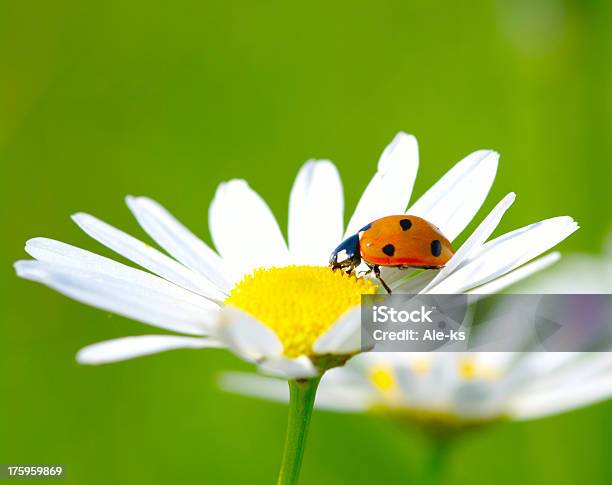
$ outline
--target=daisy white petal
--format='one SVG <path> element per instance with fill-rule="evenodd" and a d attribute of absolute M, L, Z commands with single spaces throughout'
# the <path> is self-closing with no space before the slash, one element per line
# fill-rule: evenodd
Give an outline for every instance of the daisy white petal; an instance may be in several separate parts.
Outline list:
<path fill-rule="evenodd" d="M 211 339 L 164 335 L 142 335 L 138 336 L 127 337 L 101 342 L 84 347 L 77 354 L 76 359 L 79 364 L 96 365 L 116 362 L 175 349 L 186 348 L 198 349 L 212 347 L 214 348 L 222 346 L 219 343 Z"/>
<path fill-rule="evenodd" d="M 519 261 L 525 262 L 533 258 L 534 254 L 542 253 L 561 241 L 577 230 L 579 227 L 575 220 L 568 216 L 561 216 L 537 222 L 510 232 L 503 235 L 484 244 L 476 254 L 470 259 L 474 260 L 483 256 L 492 254 L 494 251 L 503 253 L 505 249 L 510 249 L 519 256 Z"/>
<path fill-rule="evenodd" d="M 488 150 L 480 150 L 469 155 L 458 163 L 448 172 L 418 200 L 410 208 L 407 213 L 422 217 L 437 226 L 450 242 L 455 239 L 471 221 L 482 205 L 493 183 L 496 173 L 499 157 L 498 153 Z"/>
<path fill-rule="evenodd" d="M 291 256 L 294 263 L 299 264 L 327 264 L 331 252 L 341 239 L 343 235 L 343 219 L 344 203 L 342 186 L 337 169 L 330 161 L 309 161 L 299 171 L 291 192 L 289 207 L 288 239 Z"/>
<path fill-rule="evenodd" d="M 163 292 L 175 298 L 184 300 L 194 305 L 203 307 L 205 309 L 219 309 L 218 305 L 210 300 L 169 282 L 159 277 L 80 248 L 52 239 L 39 237 L 31 239 L 26 242 L 25 251 L 37 260 L 55 266 L 73 268 L 76 272 L 81 270 L 94 274 L 107 275 L 113 278 L 124 281 L 128 284 L 134 284 L 138 286 L 150 287 L 156 291 Z"/>
<path fill-rule="evenodd" d="M 537 259 L 514 270 L 486 284 L 480 286 L 467 292 L 470 294 L 493 294 L 501 292 L 510 286 L 528 277 L 529 276 L 545 269 L 556 263 L 561 257 L 560 252 L 554 252 Z"/>
<path fill-rule="evenodd" d="M 162 328 L 188 334 L 205 335 L 210 323 L 218 313 L 217 307 L 205 299 L 171 284 L 162 279 L 135 269 L 132 278 L 126 277 L 127 271 L 115 277 L 107 271 L 91 270 L 36 261 L 19 261 L 15 265 L 18 276 L 42 283 L 65 295 L 85 304 Z"/>
<path fill-rule="evenodd" d="M 515 400 L 510 407 L 510 413 L 514 419 L 528 420 L 561 413 L 609 399 L 612 395 L 612 375 L 607 375 L 575 385 L 552 389 L 538 393 L 526 393 Z"/>
<path fill-rule="evenodd" d="M 73 214 L 73 219 L 87 234 L 112 250 L 171 282 L 216 301 L 221 301 L 226 297 L 216 286 L 199 273 L 191 270 L 152 247 L 92 216 L 84 213 Z"/>
<path fill-rule="evenodd" d="M 375 219 L 392 214 L 400 214 L 404 212 L 410 199 L 418 167 L 418 147 L 416 139 L 410 135 L 400 132 L 386 148 L 383 152 L 378 164 L 378 170 L 366 188 L 348 224 L 345 237 L 355 234 L 359 229 Z"/>
<path fill-rule="evenodd" d="M 318 354 L 348 354 L 360 350 L 361 346 L 361 309 L 358 307 L 345 313 L 338 321 L 316 340 L 313 346 L 314 352 Z"/>
<path fill-rule="evenodd" d="M 220 254 L 234 269 L 239 274 L 245 274 L 257 267 L 283 266 L 289 263 L 289 255 L 287 247 L 279 227 L 270 209 L 260 196 L 248 186 L 244 180 L 232 180 L 219 186 L 210 207 L 209 214 L 210 231 L 214 243 Z"/>
<path fill-rule="evenodd" d="M 236 308 L 228 307 L 223 310 L 222 315 L 217 328 L 216 336 L 237 354 L 246 360 L 251 361 L 259 361 L 265 358 L 276 356 L 280 356 L 283 350 L 282 344 L 274 332 L 246 313 Z"/>
<path fill-rule="evenodd" d="M 417 294 L 422 292 L 436 276 L 440 270 L 431 269 L 433 270 L 425 271 L 415 275 L 410 275 L 410 277 L 406 279 L 401 279 L 397 281 L 392 286 L 393 291 L 410 294 Z"/>
<path fill-rule="evenodd" d="M 429 289 L 452 273 L 463 261 L 469 258 L 471 254 L 478 250 L 482 244 L 486 241 L 496 228 L 504 214 L 514 201 L 516 197 L 514 193 L 510 193 L 497 205 L 455 253 L 445 266 L 438 273 L 424 290 L 425 293 Z"/>
<path fill-rule="evenodd" d="M 200 273 L 212 282 L 223 291 L 228 291 L 231 286 L 231 280 L 228 275 L 228 270 L 219 255 L 178 221 L 160 204 L 149 198 L 128 196 L 125 201 L 141 226 L 150 236 L 154 240 L 172 256 L 189 268 Z"/>
<path fill-rule="evenodd" d="M 431 289 L 432 292 L 443 293 L 460 293 L 488 282 L 513 270 L 559 243 L 579 228 L 571 217 L 558 217 L 536 223 L 512 232 L 486 243 L 473 257 L 448 277 Z"/>
<path fill-rule="evenodd" d="M 302 356 L 294 358 L 290 358 L 281 356 L 267 358 L 263 360 L 258 364 L 258 368 L 264 373 L 271 375 L 288 379 L 305 379 L 314 377 L 320 374 L 320 371 L 316 368 L 308 357 Z"/>

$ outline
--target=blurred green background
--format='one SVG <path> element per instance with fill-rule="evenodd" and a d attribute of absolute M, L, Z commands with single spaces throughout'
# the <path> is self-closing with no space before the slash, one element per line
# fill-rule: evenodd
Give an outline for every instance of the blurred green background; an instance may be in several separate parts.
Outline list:
<path fill-rule="evenodd" d="M 380 152 L 399 129 L 417 135 L 422 159 L 415 194 L 419 194 L 464 155 L 478 148 L 494 148 L 502 153 L 498 177 L 482 213 L 513 189 L 519 197 L 498 230 L 504 231 L 550 216 L 570 214 L 583 228 L 560 247 L 564 251 L 597 252 L 611 227 L 612 97 L 612 3 L 603 1 L 520 0 L 457 2 L 237 2 L 54 1 L 0 0 L 0 142 L 2 239 L 0 362 L 0 463 L 66 463 L 70 484 L 273 483 L 277 474 L 286 422 L 285 406 L 221 393 L 214 384 L 220 371 L 251 368 L 224 351 L 177 351 L 99 368 L 77 367 L 73 355 L 81 346 L 108 338 L 148 332 L 146 326 L 78 304 L 14 275 L 11 262 L 24 257 L 23 244 L 29 237 L 45 235 L 110 255 L 78 230 L 68 216 L 82 209 L 140 237 L 144 236 L 122 201 L 125 194 L 148 195 L 161 202 L 208 242 L 206 214 L 217 183 L 233 177 L 246 178 L 285 224 L 290 184 L 300 165 L 309 157 L 330 158 L 338 165 L 346 186 L 347 216 L 373 172 Z M 496 426 L 461 443 L 452 456 L 446 483 L 611 483 L 612 402 L 537 422 Z M 405 433 L 377 418 L 316 413 L 302 475 L 304 484 L 392 483 L 416 474 L 426 454 L 426 443 L 416 432 Z"/>

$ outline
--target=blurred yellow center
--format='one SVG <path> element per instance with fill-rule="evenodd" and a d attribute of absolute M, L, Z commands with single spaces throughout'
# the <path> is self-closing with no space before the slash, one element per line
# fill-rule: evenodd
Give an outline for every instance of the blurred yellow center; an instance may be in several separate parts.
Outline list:
<path fill-rule="evenodd" d="M 380 366 L 375 366 L 370 370 L 370 374 L 369 376 L 372 383 L 375 387 L 381 391 L 386 392 L 392 391 L 396 389 L 397 385 L 394 374 L 391 368 L 386 366 L 378 365 Z"/>
<path fill-rule="evenodd" d="M 479 379 L 488 380 L 494 380 L 499 378 L 499 372 L 495 369 L 479 365 L 471 359 L 462 359 L 458 364 L 458 375 L 465 380 Z"/>
<path fill-rule="evenodd" d="M 349 309 L 360 304 L 362 294 L 375 294 L 376 285 L 365 279 L 347 275 L 344 271 L 332 271 L 329 267 L 315 266 L 288 266 L 280 268 L 258 269 L 243 278 L 231 291 L 225 303 L 242 310 L 251 315 L 274 331 L 284 346 L 284 354 L 291 358 L 313 354 L 312 346 L 317 339 L 337 321 L 339 317 Z"/>
<path fill-rule="evenodd" d="M 415 359 L 412 364 L 412 369 L 415 374 L 420 375 L 424 375 L 429 372 L 431 367 L 431 363 L 429 359 L 423 358 Z"/>

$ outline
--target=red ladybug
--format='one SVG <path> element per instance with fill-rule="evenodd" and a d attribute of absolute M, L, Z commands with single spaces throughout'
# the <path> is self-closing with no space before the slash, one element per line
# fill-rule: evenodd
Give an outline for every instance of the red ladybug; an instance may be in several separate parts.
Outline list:
<path fill-rule="evenodd" d="M 380 278 L 380 266 L 399 267 L 411 267 L 427 269 L 442 268 L 454 254 L 451 244 L 441 233 L 437 227 L 420 217 L 409 215 L 393 215 L 378 219 L 365 226 L 356 234 L 346 239 L 332 252 L 329 265 L 332 269 L 345 268 L 349 274 L 363 261 L 380 281 L 387 292 L 391 293 L 390 287 Z"/>

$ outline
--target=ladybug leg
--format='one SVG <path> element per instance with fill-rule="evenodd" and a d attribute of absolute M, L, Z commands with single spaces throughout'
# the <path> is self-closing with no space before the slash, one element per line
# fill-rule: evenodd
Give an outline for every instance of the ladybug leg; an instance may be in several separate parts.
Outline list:
<path fill-rule="evenodd" d="M 384 288 L 387 292 L 389 294 L 393 293 L 389 287 L 381 277 L 380 269 L 378 265 L 373 265 L 372 268 L 373 272 L 376 277 L 381 283 Z"/>

